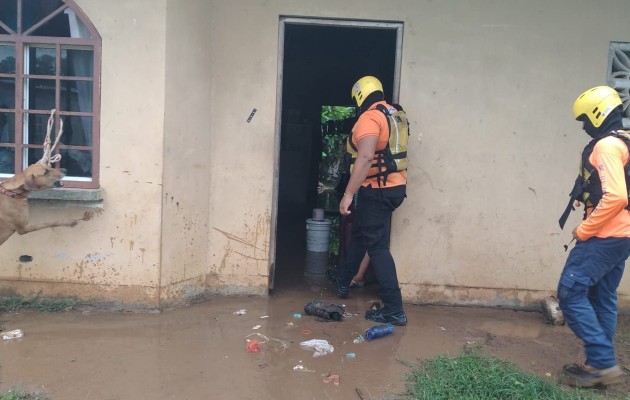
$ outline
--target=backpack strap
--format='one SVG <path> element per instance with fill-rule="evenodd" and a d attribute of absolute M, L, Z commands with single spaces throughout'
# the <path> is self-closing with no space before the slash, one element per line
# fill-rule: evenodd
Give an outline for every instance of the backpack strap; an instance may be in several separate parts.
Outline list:
<path fill-rule="evenodd" d="M 613 132 L 613 136 L 614 136 L 622 140 L 625 144 L 630 154 L 630 130 L 618 130 Z M 626 188 L 628 192 L 629 196 L 629 201 L 628 205 L 625 209 L 630 211 L 630 159 L 629 162 L 624 165 L 624 169 L 626 182 Z"/>
<path fill-rule="evenodd" d="M 383 186 L 386 186 L 387 178 L 389 174 L 385 165 L 383 154 L 389 149 L 389 143 L 391 131 L 390 113 L 389 109 L 382 104 L 377 104 L 375 108 L 383 113 L 387 122 L 388 130 L 388 140 L 385 148 L 381 151 L 376 151 L 377 156 L 378 174 L 376 175 L 377 181 L 379 188 L 381 187 L 381 179 L 383 182 Z M 385 171 L 381 172 L 384 167 Z"/>

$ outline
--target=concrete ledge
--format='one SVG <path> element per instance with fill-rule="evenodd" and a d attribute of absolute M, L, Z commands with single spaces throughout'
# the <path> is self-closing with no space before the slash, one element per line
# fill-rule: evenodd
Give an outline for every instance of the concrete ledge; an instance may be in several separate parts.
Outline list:
<path fill-rule="evenodd" d="M 50 189 L 41 191 L 33 192 L 28 196 L 29 200 L 56 200 L 63 201 L 86 202 L 98 202 L 103 200 L 103 192 L 102 188 L 96 189 L 82 189 L 60 188 L 58 189 Z"/>

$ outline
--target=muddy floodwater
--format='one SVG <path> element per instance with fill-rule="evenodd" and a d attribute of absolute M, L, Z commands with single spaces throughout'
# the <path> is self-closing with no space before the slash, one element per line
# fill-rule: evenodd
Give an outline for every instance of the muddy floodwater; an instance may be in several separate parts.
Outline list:
<path fill-rule="evenodd" d="M 25 333 L 22 338 L 0 342 L 0 382 L 3 391 L 14 386 L 43 393 L 50 399 L 78 400 L 159 399 L 264 399 L 285 400 L 308 399 L 360 399 L 357 388 L 365 399 L 388 399 L 405 390 L 404 376 L 410 371 L 406 364 L 441 354 L 458 355 L 467 345 L 482 343 L 484 352 L 503 357 L 538 375 L 556 377 L 564 363 L 583 360 L 581 346 L 566 327 L 546 325 L 540 313 L 493 309 L 407 305 L 409 324 L 405 327 L 395 327 L 393 334 L 370 342 L 354 343 L 354 339 L 374 324 L 363 319 L 363 313 L 377 297 L 376 288 L 355 289 L 349 299 L 340 302 L 325 285 L 305 284 L 274 293 L 268 297 L 212 297 L 198 304 L 155 312 L 108 312 L 92 308 L 52 314 L 26 312 L 0 315 L 0 326 L 5 330 L 20 329 Z M 313 299 L 321 299 L 345 305 L 348 313 L 357 314 L 340 322 L 318 322 L 315 317 L 304 314 L 304 305 Z M 327 340 L 334 348 L 334 352 L 313 358 L 314 351 L 300 349 L 300 342 L 313 339 Z M 259 340 L 262 352 L 247 352 L 247 338 Z"/>

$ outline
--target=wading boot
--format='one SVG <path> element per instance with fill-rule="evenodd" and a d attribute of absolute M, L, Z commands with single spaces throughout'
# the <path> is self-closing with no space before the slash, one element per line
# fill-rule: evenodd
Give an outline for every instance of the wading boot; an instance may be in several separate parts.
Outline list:
<path fill-rule="evenodd" d="M 563 372 L 569 385 L 580 387 L 593 387 L 597 385 L 601 385 L 605 386 L 620 383 L 623 379 L 624 373 L 618 365 L 608 368 L 598 369 L 582 364 L 570 364 L 563 367 Z"/>
<path fill-rule="evenodd" d="M 349 286 L 344 286 L 338 281 L 338 276 L 333 269 L 329 269 L 326 271 L 326 275 L 329 281 L 334 285 L 336 293 L 339 298 L 344 299 L 348 298 L 349 294 Z"/>
<path fill-rule="evenodd" d="M 373 321 L 379 323 L 389 323 L 393 325 L 402 326 L 407 325 L 407 317 L 404 311 L 394 312 L 388 312 L 383 308 L 376 310 L 370 310 L 366 311 L 365 315 L 365 319 Z"/>

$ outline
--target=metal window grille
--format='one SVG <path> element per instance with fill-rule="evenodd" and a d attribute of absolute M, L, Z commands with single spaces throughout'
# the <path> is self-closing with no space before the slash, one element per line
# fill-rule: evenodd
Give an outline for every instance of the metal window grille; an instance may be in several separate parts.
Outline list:
<path fill-rule="evenodd" d="M 607 77 L 607 81 L 608 85 L 616 89 L 621 97 L 623 104 L 624 128 L 630 128 L 630 43 L 626 42 L 611 42 L 609 46 L 609 55 Z"/>

